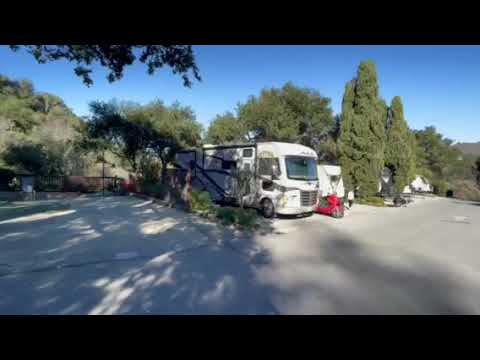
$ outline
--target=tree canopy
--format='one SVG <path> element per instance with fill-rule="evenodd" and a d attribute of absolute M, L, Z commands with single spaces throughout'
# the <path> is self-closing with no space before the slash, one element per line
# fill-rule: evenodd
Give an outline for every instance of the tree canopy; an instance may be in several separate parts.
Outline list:
<path fill-rule="evenodd" d="M 251 96 L 246 103 L 238 105 L 238 116 L 240 121 L 245 129 L 247 138 L 256 141 L 281 141 L 301 143 L 305 145 L 315 147 L 322 136 L 326 136 L 333 128 L 335 124 L 329 98 L 321 96 L 319 92 L 313 89 L 297 87 L 292 83 L 287 83 L 281 88 L 264 89 L 258 97 Z"/>
<path fill-rule="evenodd" d="M 175 153 L 178 149 L 197 146 L 200 142 L 202 127 L 195 119 L 195 115 L 191 108 L 175 103 L 170 106 L 166 106 L 160 101 L 155 101 L 143 106 L 131 104 L 127 106 L 113 101 L 109 102 L 91 102 L 90 107 L 92 115 L 87 122 L 85 146 L 95 150 L 107 149 L 128 163 L 131 170 L 136 173 L 141 172 L 140 164 L 145 163 L 146 158 L 156 158 L 162 163 L 162 181 L 163 181 L 167 165 L 172 160 Z"/>
<path fill-rule="evenodd" d="M 164 183 L 167 166 L 173 159 L 176 152 L 180 149 L 187 148 L 191 148 L 199 145 L 201 141 L 202 125 L 196 121 L 196 117 L 192 109 L 188 106 L 182 106 L 180 103 L 176 102 L 170 106 L 166 106 L 160 101 L 155 101 L 151 103 L 132 111 L 131 116 L 148 129 L 147 149 L 152 152 L 160 161 L 162 165 L 161 181 Z"/>
<path fill-rule="evenodd" d="M 74 71 L 88 87 L 94 83 L 91 77 L 93 63 L 97 62 L 109 71 L 107 78 L 110 83 L 122 78 L 125 66 L 130 66 L 137 60 L 146 65 L 148 74 L 153 74 L 156 70 L 165 66 L 170 67 L 173 73 L 181 75 L 185 87 L 192 87 L 192 77 L 200 82 L 201 79 L 191 45 L 20 45 L 10 45 L 11 50 L 17 51 L 22 46 L 41 64 L 63 59 L 76 64 Z"/>
<path fill-rule="evenodd" d="M 206 137 L 206 142 L 214 144 L 220 144 L 233 143 L 245 141 L 245 131 L 242 126 L 240 122 L 233 113 L 227 112 L 221 115 L 217 115 L 212 121 L 209 126 Z"/>
<path fill-rule="evenodd" d="M 335 134 L 337 125 L 330 104 L 330 99 L 322 96 L 314 89 L 298 87 L 292 83 L 286 83 L 282 88 L 263 89 L 258 97 L 253 95 L 244 103 L 240 103 L 236 110 L 236 115 L 229 112 L 218 116 L 211 122 L 207 134 L 207 141 L 218 144 L 223 143 L 261 141 L 280 141 L 298 143 L 314 148 L 319 154 L 321 158 L 328 157 L 335 153 L 335 142 L 333 138 Z"/>
<path fill-rule="evenodd" d="M 459 194 L 466 188 L 471 188 L 475 181 L 476 176 L 474 171 L 475 165 L 475 156 L 461 153 L 461 150 L 453 146 L 453 141 L 438 133 L 435 127 L 429 126 L 422 130 L 418 130 L 414 131 L 417 144 L 416 160 L 418 172 L 427 176 L 433 182 L 437 192 L 444 195 L 446 190 L 449 186 L 455 190 Z M 480 193 L 475 199 L 480 199 Z M 470 199 L 474 199 L 470 194 Z"/>
<path fill-rule="evenodd" d="M 88 140 L 95 140 L 88 143 L 93 150 L 108 150 L 127 162 L 132 171 L 136 172 L 138 167 L 138 159 L 140 155 L 146 148 L 149 137 L 147 130 L 137 122 L 128 119 L 128 115 L 121 106 L 115 103 L 93 102 L 89 104 L 91 115 L 87 124 L 85 133 Z"/>
<path fill-rule="evenodd" d="M 433 175 L 431 176 L 441 178 L 446 177 L 448 165 L 460 155 L 460 151 L 451 146 L 453 141 L 447 138 L 444 138 L 442 134 L 438 133 L 434 126 L 429 126 L 422 130 L 416 130 L 415 133 L 419 148 L 418 147 L 417 166 L 420 168 L 426 168 Z"/>

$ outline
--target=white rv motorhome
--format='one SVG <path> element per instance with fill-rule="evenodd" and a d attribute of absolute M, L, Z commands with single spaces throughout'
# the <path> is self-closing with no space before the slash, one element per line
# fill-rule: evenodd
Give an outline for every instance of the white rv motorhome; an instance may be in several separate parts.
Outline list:
<path fill-rule="evenodd" d="M 343 198 L 345 196 L 345 192 L 342 175 L 341 174 L 341 166 L 325 165 L 318 165 L 317 169 L 319 181 L 319 196 L 325 197 L 332 194 L 336 194 L 339 198 Z"/>
<path fill-rule="evenodd" d="M 186 169 L 192 165 L 195 187 L 203 188 L 209 192 L 214 201 L 221 202 L 235 202 L 238 198 L 238 191 L 235 170 L 243 170 L 252 174 L 248 190 L 242 198 L 244 205 L 260 209 L 265 217 L 272 217 L 276 214 L 293 215 L 311 213 L 318 199 L 317 155 L 314 150 L 303 145 L 278 142 L 260 142 L 253 144 L 231 145 L 205 145 L 201 149 L 180 151 L 176 156 L 175 165 L 179 168 Z"/>

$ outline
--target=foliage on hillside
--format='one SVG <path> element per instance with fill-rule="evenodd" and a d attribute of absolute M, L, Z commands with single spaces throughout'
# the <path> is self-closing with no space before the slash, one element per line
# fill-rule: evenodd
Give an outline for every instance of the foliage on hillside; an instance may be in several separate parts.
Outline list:
<path fill-rule="evenodd" d="M 444 188 L 451 188 L 455 183 L 457 190 L 461 181 L 475 182 L 475 157 L 463 154 L 459 149 L 452 145 L 453 141 L 445 137 L 436 131 L 435 127 L 431 126 L 421 130 L 414 131 L 418 145 L 417 154 L 417 168 L 422 169 L 425 176 L 430 179 L 433 183 L 443 183 L 446 185 L 439 187 L 439 195 L 445 195 Z"/>
<path fill-rule="evenodd" d="M 61 98 L 52 94 L 36 92 L 32 83 L 27 80 L 12 80 L 4 76 L 0 76 L 0 167 L 10 168 L 15 171 L 49 175 L 75 175 L 87 173 L 94 168 L 94 159 L 78 155 L 77 142 L 83 121 L 75 115 L 65 104 Z"/>
<path fill-rule="evenodd" d="M 100 164 L 105 160 L 108 170 L 116 171 L 122 168 L 132 171 L 142 179 L 146 173 L 161 169 L 163 174 L 177 149 L 199 145 L 201 138 L 202 126 L 196 121 L 194 111 L 189 107 L 175 103 L 167 107 L 160 101 L 155 101 L 143 106 L 130 102 L 121 102 L 114 100 L 107 103 L 93 102 L 90 105 L 92 115 L 85 121 L 74 115 L 61 99 L 55 95 L 36 92 L 31 82 L 26 80 L 15 81 L 1 75 L 0 83 L 0 166 L 22 173 L 31 173 L 39 175 L 101 175 Z"/>
<path fill-rule="evenodd" d="M 463 200 L 477 201 L 480 202 L 480 188 L 474 181 L 466 180 L 454 180 L 451 185 L 451 189 L 453 190 L 454 197 Z"/>

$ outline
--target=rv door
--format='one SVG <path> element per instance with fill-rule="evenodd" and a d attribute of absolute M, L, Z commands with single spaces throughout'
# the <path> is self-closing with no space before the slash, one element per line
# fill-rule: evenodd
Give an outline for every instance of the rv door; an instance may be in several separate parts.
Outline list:
<path fill-rule="evenodd" d="M 255 181 L 254 177 L 255 169 L 255 147 L 246 147 L 244 148 L 240 148 L 239 151 L 237 163 L 237 169 L 243 171 L 251 173 L 251 177 L 249 185 L 249 192 L 244 198 L 244 203 L 247 205 L 252 205 L 255 199 Z"/>
<path fill-rule="evenodd" d="M 238 169 L 241 170 L 254 172 L 255 147 L 250 147 L 248 148 L 243 148 L 239 149 L 240 153 L 238 157 L 239 161 L 238 162 Z"/>

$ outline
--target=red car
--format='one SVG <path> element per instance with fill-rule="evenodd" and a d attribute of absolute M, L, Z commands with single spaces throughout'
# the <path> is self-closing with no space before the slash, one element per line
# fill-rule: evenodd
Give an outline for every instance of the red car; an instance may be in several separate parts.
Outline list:
<path fill-rule="evenodd" d="M 321 198 L 314 211 L 317 213 L 331 216 L 335 218 L 342 218 L 344 215 L 344 205 L 342 199 L 337 197 L 337 196 L 332 194 L 327 196 L 326 198 Z"/>

